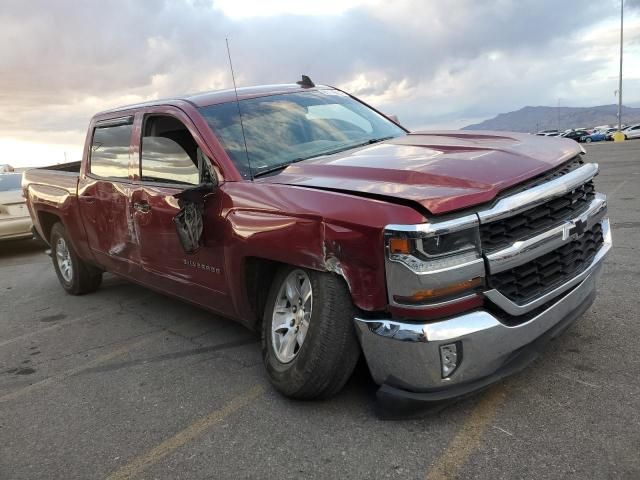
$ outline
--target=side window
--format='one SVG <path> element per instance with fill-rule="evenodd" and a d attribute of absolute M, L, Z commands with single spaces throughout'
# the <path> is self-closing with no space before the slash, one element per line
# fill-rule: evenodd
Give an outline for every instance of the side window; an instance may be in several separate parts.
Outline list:
<path fill-rule="evenodd" d="M 90 170 L 91 174 L 101 177 L 106 177 L 128 179 L 130 145 L 132 132 L 132 123 L 114 125 L 95 128 L 92 141 L 90 160 Z"/>
<path fill-rule="evenodd" d="M 154 116 L 146 117 L 144 125 L 141 146 L 140 177 L 142 181 L 150 181 L 154 182 L 193 185 L 198 185 L 200 180 L 197 157 L 197 144 L 188 130 L 180 121 L 173 117 L 167 116 Z"/>

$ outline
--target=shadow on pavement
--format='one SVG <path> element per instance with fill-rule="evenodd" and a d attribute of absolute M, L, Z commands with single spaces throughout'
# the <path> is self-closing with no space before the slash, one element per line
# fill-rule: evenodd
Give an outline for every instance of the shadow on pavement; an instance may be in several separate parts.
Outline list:
<path fill-rule="evenodd" d="M 43 242 L 34 238 L 35 239 L 4 241 L 0 243 L 0 258 L 5 258 L 28 255 L 38 252 L 42 252 L 49 247 Z"/>

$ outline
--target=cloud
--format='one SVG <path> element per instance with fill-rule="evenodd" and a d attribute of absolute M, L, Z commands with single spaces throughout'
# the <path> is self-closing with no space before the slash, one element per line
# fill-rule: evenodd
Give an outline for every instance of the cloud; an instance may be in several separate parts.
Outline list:
<path fill-rule="evenodd" d="M 48 141 L 62 131 L 66 142 L 75 135 L 81 142 L 87 122 L 94 112 L 114 106 L 183 93 L 230 87 L 224 38 L 229 37 L 238 85 L 292 82 L 305 72 L 317 82 L 341 86 L 390 113 L 396 113 L 410 127 L 424 126 L 448 119 L 489 116 L 529 104 L 556 104 L 559 97 L 565 105 L 614 103 L 619 2 L 611 0 L 597 2 L 538 0 L 459 1 L 452 3 L 401 0 L 392 2 L 358 0 L 352 8 L 292 10 L 285 3 L 271 15 L 263 8 L 254 15 L 241 13 L 252 7 L 250 3 L 234 0 L 232 12 L 229 2 L 219 5 L 203 0 L 114 0 L 102 2 L 4 0 L 0 9 L 0 126 L 0 137 L 24 140 L 40 136 Z M 640 66 L 637 60 L 640 49 L 640 20 L 636 9 L 639 0 L 627 0 L 628 10 L 626 27 L 630 59 L 626 70 L 631 81 L 640 80 Z M 639 89 L 634 90 L 626 94 L 627 101 L 640 101 Z"/>

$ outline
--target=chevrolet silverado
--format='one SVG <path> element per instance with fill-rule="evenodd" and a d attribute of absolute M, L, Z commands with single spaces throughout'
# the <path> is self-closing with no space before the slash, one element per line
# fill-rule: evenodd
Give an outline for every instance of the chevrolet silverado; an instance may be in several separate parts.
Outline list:
<path fill-rule="evenodd" d="M 328 397 L 343 388 L 362 353 L 378 389 L 377 397 L 381 408 L 405 408 L 464 395 L 483 388 L 530 363 L 544 345 L 592 305 L 603 260 L 612 244 L 605 196 L 593 190 L 598 165 L 584 161 L 584 150 L 573 140 L 516 133 L 461 131 L 411 132 L 367 104 L 339 89 L 307 82 L 204 93 L 128 106 L 99 113 L 90 121 L 81 163 L 26 171 L 22 186 L 36 230 L 51 245 L 53 265 L 62 287 L 70 294 L 84 294 L 98 289 L 104 270 L 261 330 L 263 360 L 271 383 L 286 396 L 305 399 Z"/>

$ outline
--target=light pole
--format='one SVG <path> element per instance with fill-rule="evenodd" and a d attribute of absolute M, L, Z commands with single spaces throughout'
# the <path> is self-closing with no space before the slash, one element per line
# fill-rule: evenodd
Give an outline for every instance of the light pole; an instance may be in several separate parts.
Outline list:
<path fill-rule="evenodd" d="M 618 131 L 620 131 L 622 123 L 621 117 L 622 111 L 622 83 L 623 61 L 623 20 L 624 4 L 624 0 L 621 0 L 621 10 L 620 33 L 620 65 L 619 76 L 618 99 Z"/>

